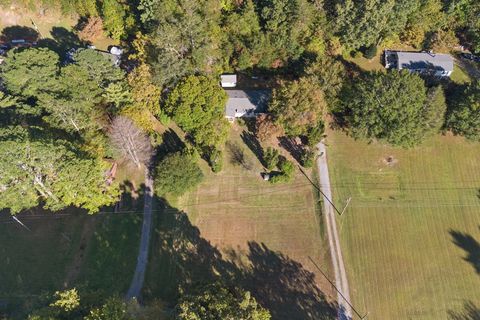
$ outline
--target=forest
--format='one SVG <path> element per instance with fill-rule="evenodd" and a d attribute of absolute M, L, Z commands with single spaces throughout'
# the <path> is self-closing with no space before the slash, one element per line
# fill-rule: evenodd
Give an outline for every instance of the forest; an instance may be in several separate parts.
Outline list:
<path fill-rule="evenodd" d="M 155 178 L 155 192 L 158 197 L 179 196 L 198 185 L 204 179 L 197 160 L 204 158 L 214 173 L 220 172 L 230 126 L 223 113 L 228 96 L 219 85 L 220 73 L 237 73 L 270 81 L 272 94 L 267 113 L 256 118 L 253 125 L 256 139 L 260 141 L 271 136 L 301 138 L 304 146 L 300 164 L 305 167 L 313 166 L 314 146 L 322 139 L 326 125 L 339 128 L 355 138 L 406 148 L 419 146 L 428 136 L 450 132 L 472 141 L 480 141 L 480 80 L 459 84 L 450 80 L 401 71 L 364 71 L 348 59 L 360 57 L 372 59 L 389 47 L 402 44 L 414 49 L 453 54 L 461 48 L 480 55 L 480 2 L 475 0 L 97 0 L 24 0 L 15 2 L 29 8 L 60 11 L 65 15 L 77 17 L 79 22 L 73 31 L 76 47 L 68 47 L 56 40 L 39 38 L 35 46 L 9 49 L 0 65 L 0 208 L 15 214 L 36 207 L 57 211 L 74 206 L 93 214 L 117 202 L 121 194 L 120 184 L 108 175 L 112 162 L 123 161 L 137 168 L 147 168 Z M 178 319 L 270 319 L 269 314 L 241 289 L 228 290 L 217 284 L 204 287 L 196 296 L 185 295 L 175 308 Z M 78 292 L 67 291 L 56 293 L 56 301 L 29 319 L 128 319 L 125 302 L 114 298 L 91 310 L 78 307 Z M 278 158 L 278 151 L 270 148 L 263 151 L 268 170 L 277 172 L 270 183 L 289 182 L 295 165 L 290 161 Z M 101 52 L 87 47 L 98 34 L 103 34 L 119 42 L 125 53 L 118 68 Z M 162 129 L 175 124 L 184 132 L 186 144 L 166 153 Z M 0 6 L 9 6 L 14 1 L 0 0 Z"/>

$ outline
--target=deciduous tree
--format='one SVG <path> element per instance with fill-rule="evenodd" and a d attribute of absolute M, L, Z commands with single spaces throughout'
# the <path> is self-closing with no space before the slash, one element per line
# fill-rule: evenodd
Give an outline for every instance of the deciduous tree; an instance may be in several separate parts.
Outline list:
<path fill-rule="evenodd" d="M 153 150 L 148 136 L 135 125 L 132 120 L 123 116 L 118 116 L 113 119 L 109 135 L 112 143 L 116 149 L 123 158 L 124 159 L 129 161 L 138 167 L 142 165 L 148 165 L 151 159 Z"/>
<path fill-rule="evenodd" d="M 477 81 L 467 86 L 462 93 L 463 94 L 457 96 L 455 100 L 451 102 L 450 110 L 449 110 L 447 118 L 447 127 L 452 130 L 456 134 L 461 135 L 471 140 L 480 141 L 480 82 Z"/>

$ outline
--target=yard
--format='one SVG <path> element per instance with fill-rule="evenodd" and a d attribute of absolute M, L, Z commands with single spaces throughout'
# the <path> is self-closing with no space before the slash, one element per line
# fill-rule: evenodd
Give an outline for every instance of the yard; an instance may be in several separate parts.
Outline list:
<path fill-rule="evenodd" d="M 36 25 L 40 38 L 53 39 L 62 44 L 69 44 L 66 42 L 72 42 L 72 30 L 78 21 L 78 17 L 71 15 L 67 15 L 55 10 L 48 10 L 44 11 L 34 7 L 28 8 L 18 6 L 0 7 L 0 31 L 5 31 L 3 29 L 14 26 L 18 28 L 12 32 L 8 32 L 7 38 L 16 38 L 20 39 L 24 38 L 29 39 L 25 35 L 35 30 Z M 107 36 L 101 36 L 92 44 L 101 50 L 106 50 L 109 46 L 119 44 Z"/>
<path fill-rule="evenodd" d="M 71 208 L 55 214 L 38 209 L 23 213 L 17 217 L 31 230 L 26 230 L 12 220 L 7 212 L 1 212 L 0 217 L 0 283 L 0 318 L 5 314 L 17 319 L 25 319 L 28 312 L 45 302 L 46 294 L 51 294 L 56 291 L 74 287 L 78 288 L 81 296 L 93 291 L 98 294 L 96 299 L 102 296 L 123 295 L 128 288 L 135 269 L 141 227 L 143 203 L 141 197 L 133 203 L 129 197 L 124 197 L 123 205 L 116 214 L 102 212 L 91 216 L 81 210 Z M 118 178 L 125 177 L 125 171 L 120 167 Z M 137 186 L 142 182 L 136 181 Z"/>
<path fill-rule="evenodd" d="M 253 292 L 255 297 L 265 306 L 272 310 L 273 319 L 334 319 L 335 310 L 331 302 L 334 295 L 331 287 L 309 259 L 310 256 L 331 278 L 328 246 L 324 240 L 320 213 L 318 209 L 315 188 L 303 174 L 298 171 L 293 183 L 274 185 L 261 179 L 262 165 L 240 137 L 242 128 L 234 124 L 225 155 L 224 168 L 220 174 L 212 174 L 207 166 L 203 167 L 206 178 L 199 188 L 178 200 L 176 206 L 185 212 L 169 207 L 158 213 L 149 269 L 144 292 L 147 298 L 159 296 L 170 302 L 178 293 L 177 285 L 186 288 L 196 281 L 206 281 L 219 275 L 225 278 L 231 278 Z"/>
<path fill-rule="evenodd" d="M 480 230 L 480 201 L 479 197 L 480 181 L 480 144 L 470 143 L 461 138 L 449 136 L 435 137 L 416 149 L 410 150 L 387 147 L 376 143 L 370 144 L 352 139 L 339 132 L 330 132 L 327 141 L 329 148 L 329 166 L 335 203 L 352 196 L 352 201 L 344 216 L 338 218 L 342 244 L 353 303 L 357 309 L 369 314 L 369 319 L 448 319 L 451 312 L 464 313 L 464 305 L 470 301 L 477 305 L 480 301 Z"/>

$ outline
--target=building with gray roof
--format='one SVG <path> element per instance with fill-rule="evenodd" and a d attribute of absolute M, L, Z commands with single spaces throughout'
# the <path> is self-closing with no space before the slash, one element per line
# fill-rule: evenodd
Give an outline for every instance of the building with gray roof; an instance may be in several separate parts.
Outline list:
<path fill-rule="evenodd" d="M 411 72 L 416 72 L 426 74 L 430 74 L 441 77 L 450 76 L 453 71 L 454 65 L 453 59 L 450 55 L 426 52 L 413 52 L 391 51 L 385 50 L 385 64 L 386 68 L 401 70 L 407 70 Z"/>
<path fill-rule="evenodd" d="M 225 117 L 230 121 L 232 121 L 236 118 L 243 117 L 253 117 L 260 113 L 263 113 L 267 111 L 268 103 L 269 102 L 271 93 L 270 90 L 225 90 L 228 96 L 227 103 L 225 109 Z"/>

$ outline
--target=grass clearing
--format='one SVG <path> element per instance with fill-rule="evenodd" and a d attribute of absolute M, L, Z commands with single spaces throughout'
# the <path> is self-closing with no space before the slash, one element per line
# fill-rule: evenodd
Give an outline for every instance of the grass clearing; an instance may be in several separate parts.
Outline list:
<path fill-rule="evenodd" d="M 232 154 L 225 152 L 224 170 L 216 175 L 204 166 L 205 181 L 194 191 L 187 194 L 177 201 L 177 205 L 186 215 L 176 209 L 168 208 L 158 214 L 149 270 L 147 276 L 145 293 L 147 297 L 159 296 L 171 300 L 178 292 L 176 286 L 190 284 L 201 279 L 206 280 L 217 275 L 235 275 L 242 279 L 241 283 L 255 294 L 264 305 L 271 308 L 276 319 L 320 319 L 331 314 L 331 305 L 324 300 L 331 301 L 332 289 L 308 258 L 312 257 L 323 270 L 331 275 L 328 246 L 320 229 L 321 223 L 313 186 L 298 170 L 294 180 L 288 184 L 273 185 L 261 179 L 262 166 L 255 156 L 240 138 L 241 128 L 235 125 L 228 142 L 239 148 L 244 160 L 242 165 L 232 160 Z M 323 292 L 315 288 L 316 283 Z M 319 317 L 320 309 L 325 313 Z"/>
<path fill-rule="evenodd" d="M 369 313 L 369 319 L 447 319 L 450 311 L 460 311 L 466 301 L 477 303 L 480 301 L 479 252 L 480 230 L 480 200 L 478 196 L 480 185 L 480 143 L 470 143 L 459 137 L 445 136 L 432 138 L 420 147 L 410 150 L 389 147 L 376 143 L 370 144 L 352 139 L 339 132 L 329 132 L 329 166 L 335 203 L 352 196 L 352 201 L 344 216 L 338 218 L 342 244 L 353 302 L 357 309 Z"/>
<path fill-rule="evenodd" d="M 454 69 L 450 77 L 450 79 L 454 82 L 458 84 L 463 84 L 470 83 L 471 81 L 471 79 L 467 72 L 464 71 L 461 67 L 456 64 L 454 64 Z"/>

